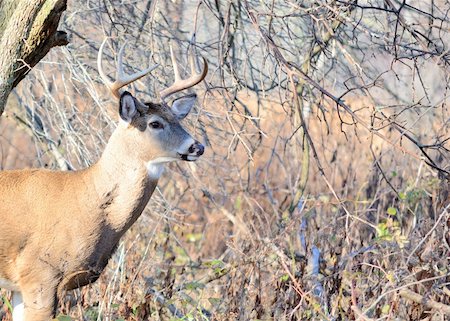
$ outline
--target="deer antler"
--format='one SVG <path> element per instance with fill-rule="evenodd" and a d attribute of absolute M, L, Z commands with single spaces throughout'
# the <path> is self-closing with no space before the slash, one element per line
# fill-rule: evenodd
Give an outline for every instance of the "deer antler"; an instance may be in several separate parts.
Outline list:
<path fill-rule="evenodd" d="M 201 72 L 197 73 L 195 66 L 194 57 L 191 51 L 188 57 L 192 75 L 186 79 L 181 78 L 176 60 L 172 47 L 170 46 L 171 59 L 173 67 L 175 80 L 173 84 L 169 87 L 161 91 L 160 94 L 162 100 L 175 93 L 194 86 L 200 82 L 205 78 L 208 71 L 208 65 L 206 59 L 202 57 L 203 61 L 203 68 Z"/>
<path fill-rule="evenodd" d="M 125 86 L 139 79 L 154 70 L 159 64 L 156 64 L 136 73 L 129 75 L 125 75 L 123 68 L 123 53 L 127 42 L 125 42 L 119 50 L 117 67 L 116 74 L 116 80 L 112 82 L 103 70 L 102 62 L 103 50 L 105 44 L 108 38 L 106 38 L 103 42 L 100 47 L 97 60 L 98 68 L 99 73 L 104 83 L 108 86 L 112 93 L 116 98 L 120 98 L 120 89 Z"/>

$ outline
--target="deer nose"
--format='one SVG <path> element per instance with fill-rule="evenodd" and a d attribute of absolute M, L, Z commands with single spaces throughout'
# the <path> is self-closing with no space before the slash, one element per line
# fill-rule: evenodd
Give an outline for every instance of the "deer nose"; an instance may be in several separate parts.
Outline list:
<path fill-rule="evenodd" d="M 191 154 L 195 153 L 195 155 L 199 156 L 203 154 L 205 149 L 203 145 L 197 141 L 189 147 L 189 151 Z"/>
<path fill-rule="evenodd" d="M 198 149 L 197 154 L 198 156 L 203 155 L 205 147 L 202 144 L 198 143 Z"/>

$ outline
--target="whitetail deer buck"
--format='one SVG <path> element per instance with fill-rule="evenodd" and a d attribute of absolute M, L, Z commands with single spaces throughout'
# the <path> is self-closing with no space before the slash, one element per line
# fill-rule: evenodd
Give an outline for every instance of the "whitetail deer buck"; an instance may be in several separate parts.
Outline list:
<path fill-rule="evenodd" d="M 179 122 L 188 114 L 196 99 L 196 95 L 187 95 L 173 101 L 170 109 L 164 101 L 168 96 L 197 84 L 205 78 L 208 67 L 204 58 L 201 73 L 196 72 L 193 54 L 189 55 L 192 74 L 188 79 L 181 79 L 172 49 L 171 55 L 175 76 L 174 84 L 160 93 L 161 103 L 142 103 L 127 92 L 120 93 L 121 88 L 151 72 L 156 65 L 128 77 L 124 74 L 122 61 L 124 45 L 118 54 L 117 81 L 111 82 L 102 69 L 103 42 L 98 55 L 99 73 L 114 95 L 120 99 L 119 107 L 120 123 L 112 135 L 100 159 L 93 166 L 79 171 L 67 172 L 40 169 L 0 171 L 0 287 L 13 291 L 14 320 L 38 321 L 51 319 L 56 311 L 57 298 L 63 291 L 77 288 L 95 281 L 106 266 L 121 237 L 138 218 L 143 211 L 156 187 L 163 168 L 163 163 L 178 160 L 195 161 L 204 153 L 204 147 L 182 128 Z"/>

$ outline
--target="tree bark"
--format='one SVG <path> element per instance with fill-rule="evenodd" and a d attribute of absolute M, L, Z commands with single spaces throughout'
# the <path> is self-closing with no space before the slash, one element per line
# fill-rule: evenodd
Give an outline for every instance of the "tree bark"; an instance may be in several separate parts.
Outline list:
<path fill-rule="evenodd" d="M 62 12 L 66 9 L 66 0 L 0 0 L 0 116 L 2 115 L 8 96 L 11 91 L 25 76 L 49 51 L 54 46 L 66 45 L 68 43 L 67 34 L 57 29 Z"/>

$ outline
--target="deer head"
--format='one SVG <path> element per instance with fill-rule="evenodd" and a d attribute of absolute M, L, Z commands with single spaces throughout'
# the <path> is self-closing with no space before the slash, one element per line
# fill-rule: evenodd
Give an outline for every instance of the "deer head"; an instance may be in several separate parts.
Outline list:
<path fill-rule="evenodd" d="M 98 67 L 100 75 L 115 97 L 119 98 L 120 129 L 122 138 L 127 140 L 133 146 L 132 150 L 136 157 L 152 166 L 163 163 L 177 160 L 196 161 L 204 152 L 204 146 L 193 138 L 181 125 L 180 121 L 188 115 L 196 100 L 196 95 L 192 94 L 179 97 L 170 103 L 166 103 L 166 98 L 175 93 L 194 86 L 204 79 L 208 69 L 207 62 L 203 58 L 203 70 L 198 74 L 195 69 L 194 57 L 190 53 L 189 58 L 192 74 L 188 79 L 181 79 L 175 57 L 171 47 L 171 57 L 176 81 L 169 87 L 160 92 L 161 101 L 157 103 L 151 102 L 143 103 L 134 97 L 127 91 L 121 92 L 121 88 L 151 72 L 157 66 L 152 66 L 144 70 L 131 75 L 125 75 L 122 62 L 125 43 L 119 51 L 116 81 L 111 81 L 102 69 L 102 58 L 105 40 L 99 50 L 98 59 Z"/>

